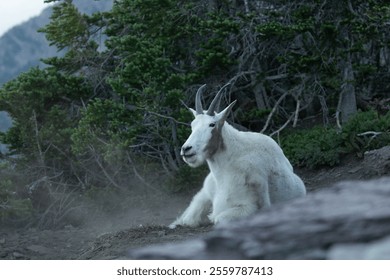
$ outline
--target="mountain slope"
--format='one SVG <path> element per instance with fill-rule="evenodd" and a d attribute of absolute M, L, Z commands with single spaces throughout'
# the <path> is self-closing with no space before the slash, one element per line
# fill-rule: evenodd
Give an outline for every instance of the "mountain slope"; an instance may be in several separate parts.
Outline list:
<path fill-rule="evenodd" d="M 55 47 L 49 45 L 44 34 L 37 32 L 37 30 L 49 23 L 52 10 L 52 7 L 47 7 L 40 15 L 29 20 L 13 28 L 0 37 L 0 85 L 19 75 L 22 72 L 27 71 L 30 67 L 43 66 L 39 59 L 50 57 L 57 55 L 57 51 Z M 108 11 L 112 6 L 113 0 L 88 1 L 82 0 L 75 0 L 74 3 L 82 13 L 90 14 L 97 11 Z"/>

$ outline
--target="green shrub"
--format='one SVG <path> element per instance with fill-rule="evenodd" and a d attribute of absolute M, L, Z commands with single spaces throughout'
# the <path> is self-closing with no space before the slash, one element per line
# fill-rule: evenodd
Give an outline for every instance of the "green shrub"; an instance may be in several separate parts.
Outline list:
<path fill-rule="evenodd" d="M 344 125 L 341 132 L 334 128 L 325 128 L 321 126 L 303 130 L 286 132 L 281 137 L 281 145 L 286 155 L 294 165 L 312 168 L 323 166 L 333 166 L 339 164 L 342 155 L 348 153 L 355 153 L 359 156 L 363 156 L 365 151 L 382 147 L 390 144 L 390 112 L 383 116 L 374 111 L 369 111 L 365 112 L 359 112 Z"/>
<path fill-rule="evenodd" d="M 2 223 L 16 225 L 25 221 L 32 217 L 33 212 L 33 208 L 30 200 L 28 199 L 8 198 L 7 202 L 2 201 L 1 203 L 0 220 Z"/>
<path fill-rule="evenodd" d="M 315 127 L 314 128 L 295 132 L 286 135 L 282 137 L 281 145 L 286 155 L 294 165 L 301 166 L 305 166 L 312 168 L 324 165 L 333 166 L 340 162 L 340 156 L 342 152 L 341 143 L 342 145 L 342 139 L 335 129 L 331 128 Z"/>
<path fill-rule="evenodd" d="M 365 151 L 379 148 L 390 144 L 390 111 L 385 115 L 380 115 L 375 111 L 368 111 L 366 112 L 360 112 L 357 114 L 346 123 L 342 131 L 341 136 L 345 147 L 348 152 L 353 152 L 358 154 L 358 156 L 362 156 Z"/>
<path fill-rule="evenodd" d="M 16 225 L 20 222 L 26 221 L 32 217 L 33 213 L 33 209 L 32 204 L 30 199 L 22 196 L 18 193 L 17 186 L 13 181 L 10 168 L 6 162 L 1 162 L 0 169 L 0 224 L 9 224 Z"/>
<path fill-rule="evenodd" d="M 102 147 L 106 148 L 103 154 L 110 153 L 113 144 L 119 147 L 126 147 L 131 144 L 139 131 L 134 124 L 139 120 L 139 116 L 135 112 L 128 110 L 123 104 L 110 100 L 96 99 L 91 101 L 83 113 L 78 125 L 71 137 L 72 141 L 72 150 L 77 154 L 81 154 L 88 150 L 88 147 L 100 148 Z"/>
<path fill-rule="evenodd" d="M 90 94 L 89 89 L 81 78 L 66 76 L 51 69 L 45 69 L 31 68 L 28 72 L 23 73 L 13 80 L 8 82 L 0 88 L 0 109 L 8 112 L 11 116 L 13 120 L 13 126 L 6 132 L 1 135 L 1 141 L 9 146 L 11 152 L 21 155 L 32 162 L 40 162 L 52 167 L 55 166 L 63 170 L 67 168 L 66 163 L 69 156 L 70 148 L 70 137 L 75 126 L 76 126 L 78 117 L 76 107 L 77 102 L 72 100 L 82 99 Z"/>

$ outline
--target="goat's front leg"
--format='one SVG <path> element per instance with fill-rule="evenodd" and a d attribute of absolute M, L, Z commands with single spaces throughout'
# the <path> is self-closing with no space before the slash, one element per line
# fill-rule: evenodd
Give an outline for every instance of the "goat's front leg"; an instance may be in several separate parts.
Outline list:
<path fill-rule="evenodd" d="M 174 221 L 169 227 L 172 229 L 179 225 L 186 226 L 196 227 L 205 222 L 206 218 L 207 218 L 207 214 L 210 210 L 211 206 L 211 201 L 204 188 L 202 188 L 194 197 L 188 207 L 181 216 Z"/>
<path fill-rule="evenodd" d="M 210 219 L 214 224 L 218 224 L 228 222 L 244 217 L 246 217 L 256 212 L 257 208 L 258 209 L 256 204 L 249 204 L 245 205 L 240 205 L 229 208 L 215 216 L 214 215 L 210 215 Z"/>
<path fill-rule="evenodd" d="M 242 217 L 246 217 L 254 213 L 259 209 L 263 209 L 267 208 L 271 206 L 271 199 L 270 201 L 268 182 L 264 179 L 260 176 L 252 178 L 254 179 L 249 178 L 245 180 L 245 184 L 241 186 L 238 182 L 236 185 L 241 187 L 237 188 L 235 193 L 232 191 L 233 197 L 227 197 L 226 199 L 222 199 L 221 202 L 215 203 L 220 205 L 225 201 L 234 201 L 234 203 L 225 205 L 224 207 L 215 207 L 219 209 L 216 213 L 212 213 L 209 217 L 211 221 L 215 224 L 223 223 L 232 221 Z"/>

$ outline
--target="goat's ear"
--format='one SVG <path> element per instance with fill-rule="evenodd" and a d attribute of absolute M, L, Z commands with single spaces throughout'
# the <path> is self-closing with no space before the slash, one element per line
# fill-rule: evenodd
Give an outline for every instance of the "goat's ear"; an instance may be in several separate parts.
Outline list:
<path fill-rule="evenodd" d="M 188 108 L 190 111 L 194 116 L 195 117 L 199 114 L 196 112 L 197 111 L 191 108 Z"/>
<path fill-rule="evenodd" d="M 180 101 L 184 107 L 188 109 L 194 116 L 195 118 L 197 114 L 197 112 L 195 110 L 189 107 L 181 100 Z"/>
<path fill-rule="evenodd" d="M 237 101 L 237 99 L 228 105 L 224 110 L 217 114 L 216 115 L 217 121 L 219 124 L 223 124 L 227 117 L 231 111 L 233 107 Z"/>

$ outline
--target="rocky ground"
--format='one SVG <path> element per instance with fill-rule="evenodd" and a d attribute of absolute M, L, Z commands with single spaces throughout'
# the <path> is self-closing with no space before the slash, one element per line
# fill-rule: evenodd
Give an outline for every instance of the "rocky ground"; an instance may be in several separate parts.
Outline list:
<path fill-rule="evenodd" d="M 195 228 L 179 228 L 172 231 L 166 227 L 189 203 L 191 196 L 180 196 L 168 197 L 164 195 L 154 195 L 132 208 L 117 217 L 103 217 L 98 221 L 91 221 L 82 227 L 67 226 L 59 230 L 39 230 L 34 228 L 24 229 L 0 229 L 0 259 L 117 259 L 126 258 L 128 249 L 143 247 L 153 244 L 160 244 L 170 242 L 177 242 L 207 234 L 212 228 L 211 226 Z M 390 146 L 366 153 L 362 160 L 352 156 L 345 157 L 340 166 L 318 170 L 297 169 L 297 172 L 305 182 L 309 192 L 313 192 L 328 187 L 337 182 L 347 180 L 362 180 L 381 177 L 390 174 Z"/>

